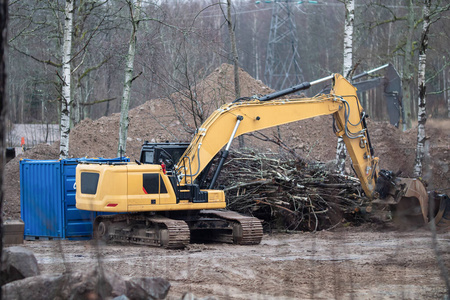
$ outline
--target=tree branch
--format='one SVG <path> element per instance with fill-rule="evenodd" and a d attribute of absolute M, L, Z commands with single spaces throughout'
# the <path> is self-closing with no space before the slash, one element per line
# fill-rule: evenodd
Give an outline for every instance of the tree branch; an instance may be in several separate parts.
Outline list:
<path fill-rule="evenodd" d="M 23 51 L 18 49 L 18 48 L 13 45 L 10 45 L 14 50 L 26 56 L 31 58 L 36 61 L 44 64 L 59 68 L 63 66 L 62 65 L 61 63 L 56 63 L 50 60 L 43 60 L 36 57 Z"/>

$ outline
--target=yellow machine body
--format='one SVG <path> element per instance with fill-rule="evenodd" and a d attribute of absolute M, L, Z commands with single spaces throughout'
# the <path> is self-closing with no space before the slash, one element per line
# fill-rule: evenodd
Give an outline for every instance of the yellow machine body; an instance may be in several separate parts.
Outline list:
<path fill-rule="evenodd" d="M 138 165 L 134 163 L 111 165 L 101 164 L 78 164 L 77 169 L 76 184 L 77 188 L 76 197 L 76 208 L 84 210 L 106 212 L 134 212 L 157 211 L 188 210 L 217 209 L 226 207 L 224 192 L 220 190 L 202 190 L 208 195 L 207 202 L 203 203 L 194 203 L 182 198 L 177 199 L 176 194 L 167 175 L 163 173 L 161 166 L 152 164 Z M 147 177 L 149 184 L 144 184 Z M 85 181 L 89 181 L 88 185 Z"/>

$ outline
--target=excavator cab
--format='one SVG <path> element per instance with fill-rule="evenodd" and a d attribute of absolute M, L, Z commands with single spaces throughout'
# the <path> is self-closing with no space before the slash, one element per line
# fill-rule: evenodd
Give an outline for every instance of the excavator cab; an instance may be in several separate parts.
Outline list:
<path fill-rule="evenodd" d="M 171 143 L 167 142 L 163 143 L 149 143 L 147 140 L 143 145 L 141 149 L 140 158 L 140 163 L 149 164 L 159 164 L 164 163 L 165 167 L 169 173 L 175 168 L 175 163 L 180 160 L 183 154 L 189 145 L 189 143 Z"/>

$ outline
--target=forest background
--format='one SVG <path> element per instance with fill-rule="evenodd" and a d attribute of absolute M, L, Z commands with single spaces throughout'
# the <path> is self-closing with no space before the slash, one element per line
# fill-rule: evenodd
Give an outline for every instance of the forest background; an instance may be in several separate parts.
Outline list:
<path fill-rule="evenodd" d="M 161 99 L 167 100 L 176 109 L 178 105 L 191 114 L 194 124 L 178 123 L 189 134 L 221 103 L 220 90 L 210 95 L 215 99 L 197 98 L 199 83 L 223 63 L 233 63 L 230 32 L 226 18 L 226 3 L 222 1 L 118 1 L 51 1 L 11 0 L 9 4 L 8 45 L 6 58 L 7 74 L 8 125 L 30 123 L 58 126 L 60 119 L 65 81 L 63 73 L 63 63 L 71 65 L 70 75 L 72 86 L 69 92 L 72 102 L 71 127 L 88 118 L 95 119 L 119 112 L 131 40 L 136 43 L 130 108 Z M 449 4 L 445 1 L 369 1 L 355 0 L 353 47 L 353 70 L 355 74 L 391 62 L 402 77 L 405 98 L 403 103 L 409 106 L 409 118 L 415 119 L 418 113 L 419 77 L 426 78 L 427 118 L 448 118 L 450 113 L 449 22 Z M 303 79 L 309 81 L 342 71 L 343 60 L 344 26 L 346 14 L 344 1 L 320 0 L 316 1 L 290 1 L 298 35 L 298 48 Z M 264 74 L 274 1 L 233 1 L 232 19 L 239 59 L 239 66 L 253 77 L 274 88 L 265 78 Z M 387 120 L 386 107 L 381 93 L 371 92 L 371 96 L 361 100 L 374 120 Z M 73 35 L 69 61 L 65 60 L 64 39 L 67 5 L 73 3 Z M 425 40 L 427 55 L 425 76 L 419 76 L 419 49 L 423 49 Z M 378 133 L 385 140 L 391 144 L 400 141 L 392 130 Z M 426 41 L 423 37 L 423 23 L 430 25 Z M 385 279 L 390 283 L 399 275 L 394 272 Z M 306 91 L 307 96 L 313 96 L 318 90 Z M 382 258 L 386 265 L 393 266 L 392 261 Z M 134 15 L 136 5 L 140 5 L 139 15 Z M 16 146 L 18 141 L 9 140 L 9 146 Z M 378 284 L 380 275 L 369 280 Z M 435 282 L 429 283 L 423 281 L 424 286 L 435 286 Z M 350 281 L 366 276 L 350 276 Z M 351 271 L 366 269 L 361 265 Z M 340 280 L 325 280 L 333 284 Z M 408 290 L 412 283 L 406 279 Z M 409 269 L 409 262 L 401 267 Z M 422 261 L 417 260 L 417 265 L 423 266 Z M 0 76 L 4 74 L 0 63 Z M 424 23 L 424 15 L 430 18 Z M 184 286 L 177 291 L 186 291 Z"/>
<path fill-rule="evenodd" d="M 221 64 L 233 62 L 226 19 L 226 3 L 215 0 L 184 1 L 180 0 L 138 1 L 131 2 L 123 0 L 107 1 L 79 0 L 74 4 L 71 67 L 72 97 L 71 127 L 86 118 L 96 119 L 120 111 L 126 61 L 129 55 L 130 35 L 133 28 L 137 29 L 135 33 L 136 49 L 130 101 L 130 109 L 153 99 L 164 98 L 176 104 L 173 93 L 181 92 L 189 98 L 188 111 L 195 117 L 193 127 L 198 127 L 216 107 L 196 98 L 197 84 Z M 9 3 L 8 49 L 6 54 L 9 126 L 15 123 L 58 124 L 61 115 L 64 20 L 65 1 L 16 0 Z M 404 105 L 409 105 L 409 117 L 413 120 L 417 118 L 417 88 L 418 60 L 423 18 L 423 2 L 410 0 L 361 0 L 355 2 L 353 44 L 354 75 L 387 63 L 392 63 L 402 77 L 404 93 Z M 343 1 L 333 0 L 316 1 L 288 1 L 297 32 L 301 74 L 304 80 L 311 81 L 342 70 L 345 9 Z M 257 79 L 274 88 L 264 75 L 274 1 L 240 1 L 232 1 L 232 22 L 235 34 L 240 67 Z M 427 107 L 428 117 L 445 118 L 449 117 L 450 97 L 449 93 L 450 81 L 450 15 L 446 1 L 431 1 L 431 22 L 426 65 Z M 374 120 L 388 120 L 382 93 L 373 92 L 364 105 Z M 139 20 L 132 14 L 137 2 L 141 5 Z M 311 97 L 320 90 L 312 89 L 304 93 Z M 290 54 L 293 45 L 285 45 L 286 56 Z M 8 146 L 16 146 L 20 141 L 11 139 Z M 216 99 L 215 105 L 220 105 L 220 99 Z"/>

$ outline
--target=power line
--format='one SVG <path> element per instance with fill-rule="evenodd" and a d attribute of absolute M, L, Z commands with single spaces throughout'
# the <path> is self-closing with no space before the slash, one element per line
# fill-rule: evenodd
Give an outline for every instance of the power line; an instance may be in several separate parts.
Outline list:
<path fill-rule="evenodd" d="M 267 7 L 262 8 L 234 11 L 234 15 L 240 15 L 245 14 L 265 11 L 274 9 L 271 6 L 278 1 L 276 0 L 264 0 L 262 1 L 255 1 L 255 5 L 262 5 Z M 344 3 L 338 3 L 319 1 L 296 1 L 298 0 L 291 1 L 287 1 L 294 4 L 297 4 L 293 6 L 297 9 L 299 9 L 304 6 L 326 6 L 330 7 L 335 6 L 344 6 Z M 209 15 L 205 14 L 201 14 L 201 15 L 197 17 L 203 18 L 218 17 L 223 17 L 223 14 L 213 14 Z M 406 9 L 410 7 L 403 5 L 383 5 L 384 7 L 389 8 L 402 8 Z M 367 5 L 363 4 L 356 4 L 355 7 L 367 7 Z M 417 6 L 413 6 L 416 8 L 422 8 Z M 286 0 L 281 0 L 282 2 L 286 2 Z"/>
<path fill-rule="evenodd" d="M 273 6 L 268 45 L 267 50 L 265 69 L 264 75 L 265 79 L 265 83 L 269 85 L 272 89 L 280 90 L 303 81 L 302 69 L 300 67 L 300 56 L 298 50 L 298 42 L 296 24 L 291 9 L 289 1 L 285 0 L 282 2 L 276 0 Z"/>

